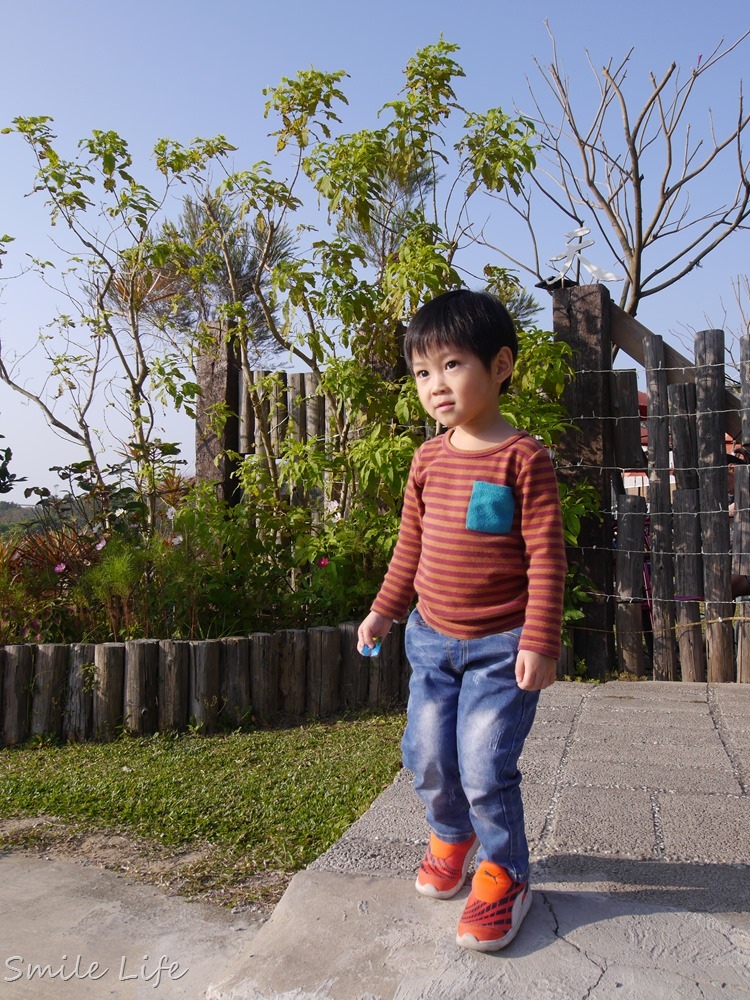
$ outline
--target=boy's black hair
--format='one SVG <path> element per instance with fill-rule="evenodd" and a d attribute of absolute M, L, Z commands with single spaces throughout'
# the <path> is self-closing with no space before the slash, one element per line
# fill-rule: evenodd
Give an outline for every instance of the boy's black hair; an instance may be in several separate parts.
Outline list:
<path fill-rule="evenodd" d="M 444 293 L 422 306 L 410 321 L 404 338 L 404 354 L 411 370 L 414 353 L 424 354 L 437 347 L 453 347 L 465 349 L 477 356 L 488 371 L 494 358 L 503 347 L 510 347 L 514 362 L 518 354 L 518 342 L 514 324 L 505 307 L 497 297 L 487 292 L 477 292 L 466 289 L 458 289 Z M 506 392 L 510 383 L 510 376 L 501 386 L 500 393 Z"/>

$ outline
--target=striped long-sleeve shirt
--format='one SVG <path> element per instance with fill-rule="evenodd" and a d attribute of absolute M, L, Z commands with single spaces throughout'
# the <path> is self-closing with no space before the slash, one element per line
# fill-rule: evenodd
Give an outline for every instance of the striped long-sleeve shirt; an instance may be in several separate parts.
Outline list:
<path fill-rule="evenodd" d="M 550 656 L 559 657 L 566 562 L 558 491 L 553 465 L 545 448 L 523 431 L 486 450 L 467 452 L 452 447 L 450 431 L 421 445 L 414 457 L 407 486 L 399 536 L 386 576 L 371 609 L 398 620 L 406 614 L 416 591 L 420 614 L 435 630 L 456 638 L 477 638 L 522 626 L 520 648 Z"/>

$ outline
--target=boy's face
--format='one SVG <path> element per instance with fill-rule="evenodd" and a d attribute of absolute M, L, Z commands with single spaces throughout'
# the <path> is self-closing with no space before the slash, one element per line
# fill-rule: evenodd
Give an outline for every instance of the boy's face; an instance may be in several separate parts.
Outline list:
<path fill-rule="evenodd" d="M 513 358 L 509 347 L 502 348 L 493 360 L 489 371 L 476 355 L 462 348 L 440 346 L 423 354 L 413 354 L 411 361 L 420 401 L 429 415 L 447 427 L 463 427 L 469 431 L 480 429 L 483 424 L 496 418 L 498 414 L 498 398 L 501 385 L 512 374 Z"/>

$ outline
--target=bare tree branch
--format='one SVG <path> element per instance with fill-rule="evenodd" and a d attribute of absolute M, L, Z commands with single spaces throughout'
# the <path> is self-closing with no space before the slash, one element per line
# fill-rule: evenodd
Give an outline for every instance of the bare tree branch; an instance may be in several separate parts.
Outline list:
<path fill-rule="evenodd" d="M 634 108 L 625 87 L 633 49 L 616 65 L 611 60 L 597 71 L 586 53 L 600 96 L 587 125 L 582 125 L 552 30 L 547 25 L 552 43 L 552 61 L 546 68 L 536 62 L 548 97 L 544 100 L 528 83 L 534 114 L 530 115 L 540 135 L 547 164 L 540 164 L 533 178 L 533 190 L 566 215 L 597 231 L 625 274 L 619 305 L 634 316 L 641 300 L 678 282 L 736 231 L 746 228 L 750 217 L 750 163 L 743 142 L 750 124 L 750 115 L 744 108 L 741 82 L 736 123 L 721 131 L 710 109 L 705 134 L 697 137 L 695 125 L 686 116 L 696 108 L 699 81 L 750 38 L 750 30 L 727 46 L 723 40 L 682 80 L 674 62 L 660 76 L 650 73 L 650 90 L 639 108 Z M 735 150 L 737 184 L 712 193 L 718 204 L 706 203 L 711 196 L 698 191 L 699 178 L 712 179 L 717 163 L 726 165 L 728 151 Z M 508 194 L 507 203 L 528 220 L 531 216 L 531 190 L 521 198 Z M 539 278 L 538 250 L 535 243 L 533 248 Z"/>

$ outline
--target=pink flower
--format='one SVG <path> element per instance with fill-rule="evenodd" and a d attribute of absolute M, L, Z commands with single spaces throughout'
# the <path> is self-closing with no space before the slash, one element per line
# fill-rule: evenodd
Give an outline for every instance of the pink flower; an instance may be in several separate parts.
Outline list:
<path fill-rule="evenodd" d="M 102 537 L 97 543 L 95 547 L 97 551 L 101 551 L 106 545 L 107 543 L 106 538 Z"/>
<path fill-rule="evenodd" d="M 54 568 L 55 573 L 60 574 L 66 571 L 66 563 L 62 562 L 57 563 Z"/>
<path fill-rule="evenodd" d="M 330 561 L 326 556 L 320 558 L 317 562 L 317 566 L 322 568 L 328 565 Z"/>

